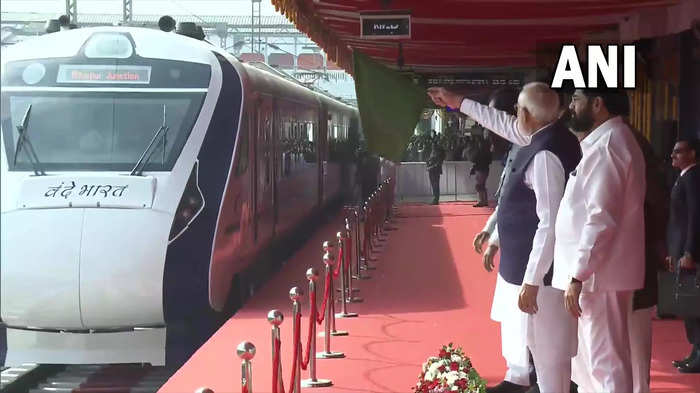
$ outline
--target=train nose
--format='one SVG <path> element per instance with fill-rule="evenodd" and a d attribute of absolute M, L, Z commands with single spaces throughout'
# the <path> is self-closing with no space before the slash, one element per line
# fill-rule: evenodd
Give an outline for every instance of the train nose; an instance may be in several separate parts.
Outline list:
<path fill-rule="evenodd" d="M 148 209 L 86 209 L 85 214 L 81 249 L 80 280 L 81 317 L 85 327 L 93 329 L 135 326 L 151 326 L 164 324 L 162 305 L 164 264 L 167 248 L 168 236 L 172 220 L 172 215 Z"/>
<path fill-rule="evenodd" d="M 14 211 L 2 214 L 2 246 L 0 251 L 2 267 L 0 274 L 0 306 L 3 322 L 10 326 L 50 328 L 55 329 L 82 329 L 79 289 L 80 269 L 79 263 L 83 213 L 83 209 L 62 209 L 58 210 L 38 209 Z"/>
<path fill-rule="evenodd" d="M 108 178 L 52 177 L 29 178 L 23 182 L 17 209 L 2 213 L 1 307 L 2 319 L 9 326 L 67 330 L 82 329 L 110 329 L 126 327 L 163 325 L 162 296 L 163 271 L 169 231 L 172 221 L 172 214 L 150 209 L 156 185 L 154 179 L 131 177 Z M 110 190 L 104 194 L 77 192 L 93 184 L 116 184 L 100 188 L 124 188 L 117 194 Z"/>
<path fill-rule="evenodd" d="M 155 326 L 164 324 L 162 305 L 162 281 L 168 234 L 172 216 L 149 209 L 75 209 L 51 209 L 21 210 L 2 215 L 2 238 L 1 303 L 2 321 L 10 326 L 68 330 L 99 329 L 141 326 Z"/>

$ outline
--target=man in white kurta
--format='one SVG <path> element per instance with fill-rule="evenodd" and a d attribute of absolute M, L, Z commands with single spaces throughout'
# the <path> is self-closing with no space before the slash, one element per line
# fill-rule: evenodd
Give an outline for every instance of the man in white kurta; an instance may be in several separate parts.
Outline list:
<path fill-rule="evenodd" d="M 645 167 L 643 155 L 631 131 L 620 116 L 620 101 L 626 99 L 625 92 L 586 91 L 576 90 L 571 103 L 572 116 L 571 129 L 589 133 L 581 142 L 583 156 L 575 171 L 570 175 L 556 220 L 553 287 L 566 291 L 565 306 L 570 313 L 581 325 L 579 339 L 588 353 L 588 362 L 594 392 L 628 393 L 633 391 L 628 322 L 633 292 L 643 286 L 644 274 L 644 226 L 643 205 L 645 194 Z"/>
<path fill-rule="evenodd" d="M 575 355 L 576 343 L 575 324 L 562 307 L 563 292 L 542 283 L 552 264 L 554 245 L 554 223 L 565 183 L 565 172 L 561 160 L 551 151 L 543 150 L 536 153 L 525 172 L 524 183 L 536 195 L 536 213 L 539 220 L 532 244 L 522 286 L 516 285 L 505 281 L 499 274 L 492 307 L 492 318 L 501 322 L 504 357 L 528 356 L 520 343 L 527 342 L 533 357 L 538 375 L 538 385 L 541 393 L 561 393 L 569 390 L 571 367 L 571 356 Z M 520 112 L 517 118 L 505 112 L 499 111 L 442 89 L 432 89 L 428 92 L 435 103 L 442 106 L 459 107 L 461 111 L 492 131 L 514 143 L 523 146 L 529 145 L 533 137 L 539 132 L 549 127 L 557 118 L 559 105 L 556 94 L 541 84 L 525 85 L 518 102 Z M 531 115 L 539 117 L 539 127 L 525 131 L 521 111 L 528 111 Z"/>

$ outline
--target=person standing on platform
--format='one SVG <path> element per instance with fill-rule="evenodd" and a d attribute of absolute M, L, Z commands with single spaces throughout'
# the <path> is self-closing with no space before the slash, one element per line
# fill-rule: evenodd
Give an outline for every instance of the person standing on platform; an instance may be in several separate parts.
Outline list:
<path fill-rule="evenodd" d="M 502 354 L 506 361 L 507 369 L 504 379 L 502 392 L 512 387 L 511 391 L 523 390 L 536 382 L 536 377 L 525 337 L 519 333 L 526 329 L 526 318 L 522 317 L 517 319 L 514 323 L 508 323 L 508 319 L 503 318 L 503 311 L 492 307 L 491 319 L 501 324 Z M 496 225 L 499 206 L 497 205 L 481 232 L 476 235 L 474 241 L 474 249 L 478 254 L 482 254 L 483 244 L 488 241 L 488 245 L 483 254 L 483 261 L 485 269 L 491 273 L 494 266 L 494 258 L 499 248 L 499 238 Z M 518 90 L 503 88 L 493 93 L 488 106 L 514 115 L 514 107 L 517 102 Z M 520 147 L 516 144 L 512 144 L 501 175 L 498 188 L 495 195 L 495 199 L 500 202 L 501 191 L 510 178 L 512 164 Z M 515 286 L 515 291 L 510 297 L 517 298 L 519 288 Z M 520 309 L 512 311 L 521 314 Z M 498 281 L 503 281 L 501 276 Z"/>
<path fill-rule="evenodd" d="M 680 139 L 675 145 L 671 155 L 673 167 L 682 170 L 671 192 L 671 209 L 667 235 L 669 254 L 667 260 L 670 267 L 691 270 L 697 270 L 700 257 L 700 168 L 697 164 L 699 144 L 697 139 Z M 687 338 L 692 346 L 690 354 L 687 358 L 672 363 L 682 373 L 700 373 L 700 319 L 685 319 L 685 326 Z M 696 306 L 700 308 L 700 303 Z"/>
<path fill-rule="evenodd" d="M 566 291 L 564 307 L 580 325 L 579 333 L 580 347 L 587 352 L 587 361 L 594 392 L 628 393 L 633 391 L 633 378 L 628 323 L 634 291 L 643 288 L 645 271 L 644 228 L 645 168 L 644 157 L 632 131 L 621 116 L 628 104 L 625 92 L 606 89 L 577 89 L 572 96 L 570 129 L 582 135 L 581 145 L 583 157 L 571 175 L 562 199 L 555 227 L 556 236 L 553 286 Z"/>
<path fill-rule="evenodd" d="M 432 146 L 431 152 L 426 164 L 426 166 L 428 173 L 433 195 L 432 205 L 436 205 L 439 203 L 440 193 L 440 180 L 444 158 L 444 151 L 439 143 L 439 139 L 433 131 Z"/>
<path fill-rule="evenodd" d="M 494 296 L 493 309 L 502 310 L 504 321 L 524 324 L 527 329 L 510 334 L 520 334 L 526 339 L 537 370 L 538 385 L 540 393 L 558 393 L 570 391 L 571 359 L 576 350 L 576 325 L 562 306 L 564 295 L 563 291 L 551 287 L 554 244 L 554 224 L 568 174 L 575 168 L 581 156 L 579 145 L 574 135 L 558 122 L 559 96 L 545 84 L 536 82 L 525 85 L 518 98 L 517 117 L 488 107 L 441 88 L 430 88 L 429 94 L 435 103 L 442 106 L 459 107 L 461 111 L 492 131 L 522 147 L 514 160 L 510 178 L 502 191 L 497 222 L 501 251 L 499 278 Z M 501 384 L 490 390 L 496 392 L 523 392 L 523 387 Z M 516 305 L 522 312 L 512 313 Z M 525 322 L 517 320 L 525 317 Z"/>
<path fill-rule="evenodd" d="M 652 317 L 658 297 L 657 271 L 663 269 L 666 253 L 666 228 L 668 216 L 669 195 L 665 184 L 663 163 L 654 155 L 652 146 L 641 133 L 630 126 L 643 154 L 646 168 L 646 189 L 644 207 L 645 245 L 645 280 L 643 288 L 634 292 L 633 300 L 630 304 L 632 310 L 629 314 L 628 323 L 633 380 L 633 393 L 648 393 L 650 388 L 650 373 L 652 342 Z M 579 384 L 578 393 L 594 392 L 590 369 L 587 364 L 588 352 L 582 344 L 583 340 L 579 340 L 578 352 L 572 364 L 572 380 Z M 622 114 L 628 117 L 629 109 Z M 583 139 L 585 134 L 576 133 Z"/>
<path fill-rule="evenodd" d="M 477 192 L 478 200 L 474 207 L 484 207 L 488 206 L 488 200 L 486 184 L 488 178 L 490 163 L 491 165 L 492 157 L 489 141 L 485 138 L 479 138 L 475 144 L 475 152 L 473 160 L 473 165 L 469 174 L 475 176 L 475 191 Z"/>

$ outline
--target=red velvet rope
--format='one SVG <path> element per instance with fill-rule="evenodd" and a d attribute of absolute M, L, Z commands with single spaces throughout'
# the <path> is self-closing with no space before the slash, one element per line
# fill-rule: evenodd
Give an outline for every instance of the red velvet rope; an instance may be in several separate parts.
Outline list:
<path fill-rule="evenodd" d="M 284 385 L 281 386 L 281 391 L 278 390 L 280 376 L 279 375 L 280 353 L 281 347 L 281 343 L 280 339 L 275 339 L 274 343 L 274 347 L 275 355 L 273 359 L 273 368 L 272 393 L 285 393 Z"/>
<path fill-rule="evenodd" d="M 309 294 L 311 301 L 309 317 L 309 324 L 305 355 L 304 354 L 303 358 L 301 362 L 301 367 L 304 371 L 307 369 L 310 359 L 311 340 L 315 338 L 313 333 L 314 323 L 316 322 L 317 318 L 316 300 L 315 291 Z"/>
<path fill-rule="evenodd" d="M 297 329 L 293 332 L 294 337 L 293 342 L 293 358 L 291 376 L 291 380 L 289 386 L 289 390 L 294 390 L 295 383 L 296 377 L 297 362 L 299 361 L 298 356 L 299 352 L 300 340 L 300 333 L 301 313 L 298 313 L 295 318 L 296 322 Z"/>
<path fill-rule="evenodd" d="M 345 247 L 340 247 L 338 254 L 337 263 L 334 271 L 333 274 L 334 277 L 338 277 L 341 268 L 343 255 L 343 248 Z"/>
<path fill-rule="evenodd" d="M 317 311 L 317 323 L 322 324 L 324 320 L 326 312 L 326 309 L 331 292 L 331 273 L 330 269 L 327 269 L 325 280 L 324 296 L 320 310 Z"/>

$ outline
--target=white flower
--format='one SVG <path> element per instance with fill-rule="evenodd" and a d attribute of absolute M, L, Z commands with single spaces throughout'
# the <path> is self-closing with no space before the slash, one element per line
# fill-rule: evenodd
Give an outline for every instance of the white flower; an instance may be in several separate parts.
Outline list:
<path fill-rule="evenodd" d="M 451 371 L 447 373 L 446 378 L 448 385 L 453 385 L 459 378 L 460 380 L 460 376 L 458 371 Z"/>
<path fill-rule="evenodd" d="M 426 381 L 432 381 L 435 377 L 434 373 L 430 371 L 427 371 L 424 377 L 425 382 Z"/>
<path fill-rule="evenodd" d="M 458 391 L 459 389 L 459 387 L 455 385 L 451 387 L 451 391 Z"/>
<path fill-rule="evenodd" d="M 452 354 L 451 357 L 451 361 L 456 362 L 461 362 L 463 360 L 462 357 L 456 354 Z"/>
<path fill-rule="evenodd" d="M 439 371 L 438 370 L 441 365 L 440 362 L 436 362 L 432 364 L 431 364 L 428 369 L 429 371 L 430 372 L 435 375 L 438 375 Z"/>

